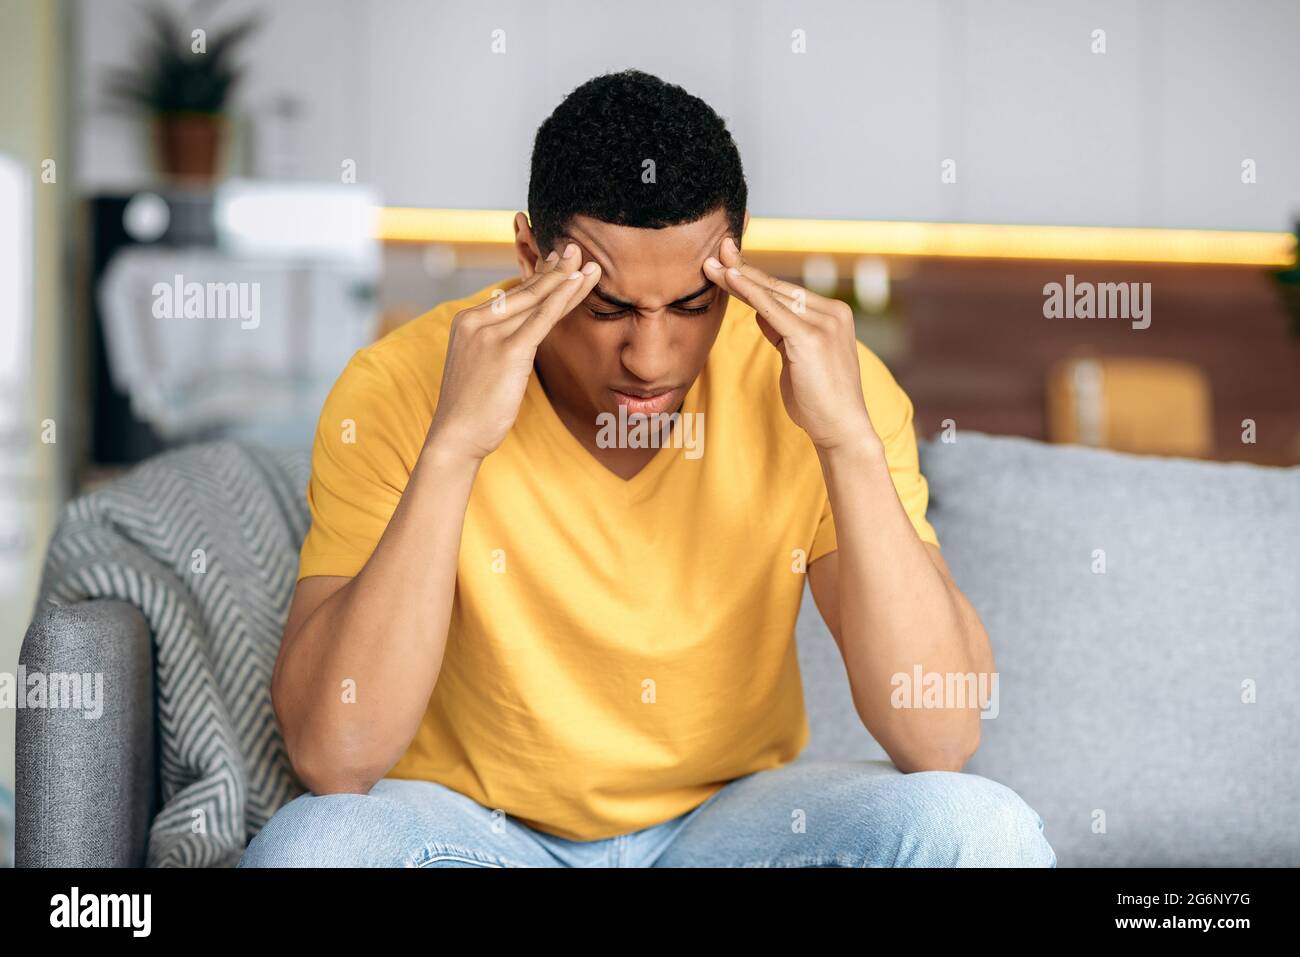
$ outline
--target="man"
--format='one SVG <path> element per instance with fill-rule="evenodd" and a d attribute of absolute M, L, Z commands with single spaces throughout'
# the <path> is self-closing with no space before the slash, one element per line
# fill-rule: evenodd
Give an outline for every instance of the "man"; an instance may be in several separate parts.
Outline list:
<path fill-rule="evenodd" d="M 748 219 L 741 159 L 723 121 L 702 101 L 649 75 L 633 72 L 599 77 L 574 90 L 537 131 L 526 215 L 514 219 L 521 276 L 435 309 L 355 354 L 326 401 L 315 440 L 309 498 L 312 518 L 273 682 L 273 701 L 291 763 L 309 792 L 282 808 L 247 849 L 244 865 L 1055 865 L 1039 816 L 1007 787 L 960 770 L 979 744 L 979 701 L 938 708 L 896 707 L 894 675 L 993 673 L 994 660 L 978 617 L 951 579 L 926 516 L 927 486 L 918 469 L 910 403 L 881 362 L 856 341 L 849 307 L 768 276 L 745 261 L 738 247 Z M 844 658 L 857 713 L 894 762 L 791 763 L 809 739 L 793 632 L 805 578 Z"/>

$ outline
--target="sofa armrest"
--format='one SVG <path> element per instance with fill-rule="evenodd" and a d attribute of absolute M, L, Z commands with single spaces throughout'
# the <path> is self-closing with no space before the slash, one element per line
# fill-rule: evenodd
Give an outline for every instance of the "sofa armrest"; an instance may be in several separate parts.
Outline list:
<path fill-rule="evenodd" d="M 21 867 L 143 867 L 148 835 L 158 795 L 152 636 L 147 622 L 135 606 L 118 600 L 95 600 L 64 606 L 47 605 L 39 609 L 25 636 L 18 659 L 30 682 L 32 674 L 89 674 L 89 687 L 102 675 L 98 718 L 84 702 L 82 707 L 25 707 L 16 712 L 15 865 Z"/>

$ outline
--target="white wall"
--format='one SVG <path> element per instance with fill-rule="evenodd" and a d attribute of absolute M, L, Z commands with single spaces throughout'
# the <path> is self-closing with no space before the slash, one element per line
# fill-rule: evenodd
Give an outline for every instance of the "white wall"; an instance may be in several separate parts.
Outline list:
<path fill-rule="evenodd" d="M 343 159 L 356 159 L 360 177 L 379 186 L 389 204 L 518 208 L 524 201 L 534 128 L 569 89 L 598 72 L 632 66 L 658 73 L 709 100 L 733 125 L 750 179 L 753 212 L 760 215 L 1231 228 L 1288 229 L 1300 209 L 1300 79 L 1300 4 L 1291 0 L 1098 0 L 1047 4 L 1025 0 L 827 0 L 814 4 L 784 0 L 480 2 L 275 0 L 271 24 L 252 51 L 255 68 L 241 101 L 254 108 L 284 90 L 307 101 L 305 167 L 310 175 L 335 178 Z M 86 128 L 80 162 L 87 189 L 140 182 L 148 166 L 142 136 L 125 120 L 100 114 Z M 103 66 L 129 57 L 132 14 L 126 0 L 82 0 L 80 30 L 82 103 L 94 102 Z M 958 183 L 942 185 L 939 164 L 947 156 L 957 160 Z M 1240 183 L 1240 163 L 1249 157 L 1259 164 L 1255 186 Z M 790 52 L 793 29 L 807 31 L 807 54 Z M 1091 32 L 1105 29 L 1107 53 L 1090 53 Z M 506 54 L 490 52 L 492 30 L 506 30 Z M 230 11 L 249 9 L 249 0 L 230 0 Z"/>

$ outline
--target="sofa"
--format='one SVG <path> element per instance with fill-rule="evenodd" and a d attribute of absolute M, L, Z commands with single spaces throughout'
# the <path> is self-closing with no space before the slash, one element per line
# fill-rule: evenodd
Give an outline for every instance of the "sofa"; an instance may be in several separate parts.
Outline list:
<path fill-rule="evenodd" d="M 930 516 L 955 580 L 976 606 L 991 636 L 998 669 L 997 705 L 982 722 L 982 746 L 965 769 L 1013 787 L 1043 818 L 1060 866 L 1298 866 L 1300 856 L 1300 470 L 1138 456 L 960 432 L 920 444 L 922 469 L 931 486 Z M 98 672 L 117 690 L 96 722 L 57 708 L 18 711 L 16 739 L 15 859 L 18 866 L 141 866 L 160 797 L 154 649 L 149 626 L 137 608 L 121 600 L 98 600 L 38 608 L 21 647 L 20 662 L 30 670 Z M 805 594 L 796 636 L 812 738 L 797 760 L 888 760 L 854 713 L 842 660 L 809 594 Z"/>

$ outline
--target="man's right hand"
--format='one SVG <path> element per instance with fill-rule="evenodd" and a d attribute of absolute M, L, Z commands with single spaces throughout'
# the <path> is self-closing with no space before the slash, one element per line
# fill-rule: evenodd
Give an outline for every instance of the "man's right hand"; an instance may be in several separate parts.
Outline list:
<path fill-rule="evenodd" d="M 580 271 L 581 251 L 571 242 L 563 254 L 539 261 L 533 275 L 511 290 L 496 290 L 490 300 L 460 312 L 453 318 L 437 407 L 426 440 L 473 461 L 481 461 L 504 441 L 518 414 L 539 344 L 559 320 L 569 313 L 594 287 L 600 276 L 599 266 L 591 260 Z"/>

